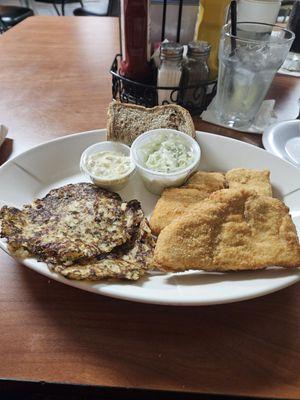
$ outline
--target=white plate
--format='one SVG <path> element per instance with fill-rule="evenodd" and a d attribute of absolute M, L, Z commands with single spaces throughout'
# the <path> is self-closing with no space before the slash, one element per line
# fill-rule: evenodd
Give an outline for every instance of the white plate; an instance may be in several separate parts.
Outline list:
<path fill-rule="evenodd" d="M 174 305 L 203 305 L 233 302 L 261 296 L 291 285 L 300 279 L 300 271 L 276 269 L 261 271 L 230 273 L 187 272 L 178 274 L 154 274 L 135 283 L 117 282 L 88 283 L 68 280 L 57 274 L 50 272 L 45 264 L 28 258 L 24 264 L 39 273 L 63 283 L 85 290 L 108 296 L 141 302 Z M 19 207 L 37 197 L 45 195 L 50 189 L 61 186 L 67 183 L 85 181 L 85 177 L 80 173 L 79 162 L 82 151 L 87 147 L 99 141 L 105 140 L 105 129 L 67 136 L 38 146 L 6 162 L 0 169 L 0 206 L 6 204 Z M 277 196 L 283 199 L 290 208 L 295 223 L 300 229 L 300 170 L 259 148 L 228 138 L 198 131 L 197 138 L 201 146 L 202 154 L 200 168 L 205 170 L 224 171 L 237 167 L 256 168 L 267 168 L 271 170 L 271 180 Z M 136 198 L 141 201 L 145 213 L 149 216 L 158 198 L 146 190 L 136 174 L 131 180 L 130 185 L 119 193 L 126 200 Z M 0 247 L 7 252 L 5 240 L 0 240 Z"/>
<path fill-rule="evenodd" d="M 272 125 L 266 129 L 264 133 L 262 138 L 263 144 L 266 150 L 279 157 L 293 164 L 298 167 L 300 167 L 300 120 L 292 120 L 290 121 L 285 121 Z"/>

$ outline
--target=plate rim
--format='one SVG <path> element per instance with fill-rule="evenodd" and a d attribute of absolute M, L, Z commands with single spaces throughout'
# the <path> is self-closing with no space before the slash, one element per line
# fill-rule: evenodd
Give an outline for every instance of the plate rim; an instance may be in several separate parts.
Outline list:
<path fill-rule="evenodd" d="M 288 123 L 289 124 L 291 124 L 296 125 L 296 124 L 300 125 L 300 120 L 296 119 L 292 120 L 289 120 L 277 122 L 268 126 L 264 131 L 262 137 L 262 142 L 265 149 L 268 152 L 274 156 L 291 165 L 299 169 L 299 167 L 290 159 L 285 158 L 283 154 L 280 154 L 276 152 L 274 152 L 274 149 L 270 143 L 270 137 L 274 136 L 274 128 L 283 126 Z"/>

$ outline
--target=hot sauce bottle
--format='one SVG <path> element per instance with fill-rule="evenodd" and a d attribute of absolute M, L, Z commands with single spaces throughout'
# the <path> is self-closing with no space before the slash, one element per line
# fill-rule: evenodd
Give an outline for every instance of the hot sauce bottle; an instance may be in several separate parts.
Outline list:
<path fill-rule="evenodd" d="M 146 83 L 151 81 L 152 77 L 152 69 L 150 65 L 150 41 L 149 37 L 150 33 L 149 10 L 149 0 L 121 0 L 121 31 L 122 53 L 122 59 L 121 63 L 120 74 L 135 81 Z"/>

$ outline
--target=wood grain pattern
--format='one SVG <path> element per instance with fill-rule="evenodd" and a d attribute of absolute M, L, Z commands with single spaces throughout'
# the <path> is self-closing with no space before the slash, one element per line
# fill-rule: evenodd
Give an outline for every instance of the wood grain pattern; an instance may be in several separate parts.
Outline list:
<path fill-rule="evenodd" d="M 71 133 L 101 128 L 105 122 L 107 105 L 111 99 L 111 83 L 109 71 L 115 53 L 119 51 L 118 30 L 117 19 L 104 17 L 95 18 L 73 17 L 32 17 L 0 37 L 0 51 L 6 57 L 1 57 L 0 80 L 0 116 L 2 123 L 9 127 L 9 137 L 14 140 L 12 156 L 33 145 L 52 138 Z"/>
<path fill-rule="evenodd" d="M 299 284 L 263 298 L 230 305 L 202 307 L 170 307 L 145 305 L 115 300 L 80 291 L 52 281 L 16 263 L 2 251 L 0 257 L 0 378 L 7 378 L 159 389 L 274 397 L 300 398 L 300 307 Z M 0 153 L 2 163 L 10 154 L 16 154 L 33 145 L 64 134 L 104 127 L 107 105 L 111 98 L 109 68 L 114 54 L 118 49 L 118 34 L 117 21 L 110 18 L 32 17 L 0 38 L 1 67 L 0 72 L 0 120 L 10 128 L 9 137 Z M 269 97 L 278 99 L 277 110 L 288 118 L 298 114 L 299 80 L 280 76 L 272 86 Z M 233 137 L 261 146 L 261 137 L 227 130 L 195 119 L 197 128 Z"/>

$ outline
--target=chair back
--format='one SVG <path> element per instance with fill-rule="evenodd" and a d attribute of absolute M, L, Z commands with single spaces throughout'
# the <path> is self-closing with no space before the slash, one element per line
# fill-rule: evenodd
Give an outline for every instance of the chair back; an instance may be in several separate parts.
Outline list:
<path fill-rule="evenodd" d="M 1 34 L 8 30 L 7 26 L 6 25 L 2 20 L 0 16 L 0 34 Z"/>
<path fill-rule="evenodd" d="M 119 16 L 120 14 L 120 0 L 109 0 L 108 9 L 108 16 Z"/>

